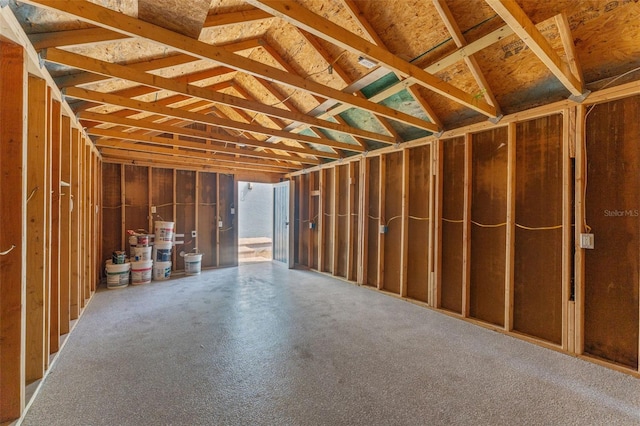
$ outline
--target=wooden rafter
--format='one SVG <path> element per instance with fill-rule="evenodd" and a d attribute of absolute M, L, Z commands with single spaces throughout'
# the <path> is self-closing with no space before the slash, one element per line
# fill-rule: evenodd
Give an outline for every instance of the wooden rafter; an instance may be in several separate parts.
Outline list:
<path fill-rule="evenodd" d="M 465 92 L 411 64 L 394 55 L 388 51 L 355 35 L 347 30 L 322 17 L 315 14 L 296 3 L 288 3 L 272 0 L 246 0 L 251 4 L 287 21 L 293 25 L 303 29 L 321 38 L 357 54 L 363 55 L 375 60 L 401 75 L 413 77 L 417 83 L 441 95 L 490 117 L 496 117 L 497 113 L 495 108 L 487 103 L 479 100 L 474 96 Z M 437 131 L 436 126 L 431 123 L 429 131 Z"/>
<path fill-rule="evenodd" d="M 183 53 L 207 60 L 211 60 L 249 74 L 277 81 L 282 84 L 323 97 L 335 99 L 343 103 L 417 127 L 430 131 L 436 130 L 433 124 L 394 109 L 365 100 L 301 77 L 292 75 L 279 69 L 234 54 L 213 46 L 182 35 L 111 10 L 87 1 L 60 2 L 53 0 L 26 0 L 25 2 L 36 6 L 48 8 L 74 16 L 86 22 L 128 35 L 139 37 L 156 42 Z"/>
<path fill-rule="evenodd" d="M 29 38 L 36 50 L 52 47 L 62 47 L 79 46 L 129 38 L 129 36 L 118 32 L 99 27 L 39 33 L 29 35 Z M 204 23 L 203 28 L 208 28 L 267 19 L 273 17 L 260 9 L 253 9 L 244 11 L 219 14 L 212 14 L 208 15 Z"/>
<path fill-rule="evenodd" d="M 173 67 L 197 61 L 200 59 L 184 54 L 175 54 L 156 58 L 146 59 L 136 62 L 132 62 L 125 64 L 129 67 L 141 72 L 155 71 L 160 69 Z M 89 72 L 80 72 L 61 77 L 55 79 L 57 85 L 61 88 L 81 85 L 99 82 L 108 80 L 111 78 L 102 74 L 97 74 Z M 232 52 L 238 52 L 254 48 L 259 46 L 263 43 L 262 39 L 253 38 L 220 46 Z M 224 69 L 228 72 L 235 71 L 225 67 L 215 67 L 218 69 Z"/>
<path fill-rule="evenodd" d="M 348 134 L 352 134 L 376 140 L 391 142 L 391 137 L 383 136 L 376 133 L 341 125 L 325 120 L 317 119 L 308 115 L 289 111 L 255 102 L 248 101 L 244 99 L 192 85 L 173 79 L 166 78 L 156 75 L 135 70 L 126 66 L 106 62 L 58 49 L 54 48 L 44 51 L 42 56 L 46 61 L 65 65 L 92 72 L 136 82 L 148 86 L 166 90 L 192 97 L 207 100 L 224 105 L 235 107 L 270 116 L 304 123 Z"/>
<path fill-rule="evenodd" d="M 581 65 L 577 58 L 573 38 L 567 16 L 564 12 L 555 16 L 555 20 L 558 31 L 564 47 L 565 53 L 571 72 L 581 84 L 584 84 L 584 79 Z"/>
<path fill-rule="evenodd" d="M 110 94 L 92 91 L 84 89 L 71 87 L 65 90 L 65 95 L 72 98 L 81 99 L 104 104 L 108 104 L 142 112 L 149 112 L 170 117 L 182 119 L 226 128 L 295 140 L 334 147 L 358 152 L 362 152 L 363 148 L 357 145 L 346 144 L 327 139 L 316 138 L 303 135 L 295 135 L 285 131 L 257 126 L 226 119 L 222 119 L 207 115 L 191 111 L 187 111 L 175 108 L 171 108 L 155 103 L 145 102 Z M 206 107 L 208 102 L 202 100 L 202 108 Z"/>
<path fill-rule="evenodd" d="M 210 168 L 212 170 L 224 171 L 226 173 L 253 171 L 268 173 L 284 174 L 288 170 L 294 170 L 296 169 L 274 168 L 265 166 L 246 164 L 236 166 L 223 162 L 219 162 L 214 158 L 196 158 L 180 152 L 166 154 L 164 153 L 152 153 L 140 150 L 127 150 L 120 148 L 101 147 L 100 151 L 104 162 L 134 164 L 138 165 L 145 162 L 152 164 L 154 163 L 167 164 L 173 167 L 184 165 L 190 166 Z"/>
<path fill-rule="evenodd" d="M 433 0 L 434 5 L 455 43 L 458 48 L 463 47 L 468 44 L 461 30 L 455 20 L 449 8 L 444 0 Z M 499 112 L 499 107 L 496 99 L 477 61 L 473 55 L 469 55 L 463 59 L 474 77 L 487 102 L 495 107 L 496 107 Z"/>
<path fill-rule="evenodd" d="M 160 123 L 155 122 L 160 116 L 153 116 L 136 120 L 124 117 L 120 117 L 115 114 L 102 114 L 84 111 L 80 113 L 78 117 L 86 126 L 94 127 L 99 123 L 112 124 L 117 125 L 120 130 L 133 128 L 147 130 L 152 130 L 158 132 L 186 136 L 207 141 L 218 141 L 226 144 L 229 143 L 240 146 L 250 146 L 258 148 L 273 149 L 287 152 L 314 156 L 323 158 L 334 159 L 340 158 L 336 153 L 321 151 L 282 144 L 274 144 L 253 139 L 236 136 L 221 132 L 204 131 L 185 127 L 185 123 L 191 123 L 177 120 L 164 121 Z"/>
<path fill-rule="evenodd" d="M 291 161 L 306 164 L 320 164 L 319 160 L 302 157 L 274 154 L 263 151 L 256 151 L 252 149 L 245 149 L 225 147 L 224 145 L 188 141 L 164 137 L 143 135 L 123 132 L 115 130 L 96 128 L 95 127 L 86 129 L 87 134 L 103 138 L 147 143 L 167 147 L 173 147 L 184 148 L 198 151 L 224 153 L 242 156 L 261 158 L 285 161 Z M 96 140 L 96 144 L 100 145 L 100 140 Z"/>
<path fill-rule="evenodd" d="M 578 97 L 582 95 L 584 90 L 583 85 L 573 74 L 567 64 L 563 62 L 559 56 L 553 49 L 547 40 L 540 32 L 526 14 L 515 1 L 491 0 L 485 0 L 488 5 L 503 19 L 531 50 L 548 68 L 574 96 Z"/>

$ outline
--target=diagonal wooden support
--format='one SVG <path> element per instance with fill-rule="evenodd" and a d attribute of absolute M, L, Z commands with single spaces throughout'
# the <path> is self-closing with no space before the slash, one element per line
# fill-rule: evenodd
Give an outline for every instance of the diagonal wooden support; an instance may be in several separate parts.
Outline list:
<path fill-rule="evenodd" d="M 578 80 L 571 71 L 568 65 L 562 61 L 558 54 L 553 49 L 547 40 L 540 32 L 526 14 L 515 1 L 495 0 L 485 0 L 490 7 L 502 18 L 536 55 L 574 96 L 579 97 L 583 95 L 584 89 L 582 82 Z"/>

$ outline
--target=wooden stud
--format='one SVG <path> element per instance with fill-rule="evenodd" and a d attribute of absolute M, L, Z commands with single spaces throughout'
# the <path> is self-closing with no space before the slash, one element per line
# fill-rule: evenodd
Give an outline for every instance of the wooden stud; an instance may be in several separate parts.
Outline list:
<path fill-rule="evenodd" d="M 504 318 L 504 329 L 509 332 L 513 330 L 514 290 L 515 248 L 515 214 L 516 196 L 515 192 L 516 184 L 516 123 L 509 123 L 507 129 L 507 173 L 506 228 L 506 246 L 505 251 L 506 255 L 505 264 L 505 295 Z"/>
<path fill-rule="evenodd" d="M 408 233 L 409 223 L 408 223 L 410 195 L 409 190 L 409 177 L 411 172 L 410 167 L 410 152 L 407 148 L 402 151 L 402 166 L 401 170 L 402 176 L 402 199 L 401 214 L 400 261 L 400 289 L 399 293 L 401 297 L 407 297 L 407 291 L 408 259 L 409 255 L 408 251 L 409 245 L 409 237 Z"/>
<path fill-rule="evenodd" d="M 386 226 L 386 216 L 385 212 L 386 194 L 386 187 L 385 183 L 386 177 L 386 155 L 380 155 L 379 158 L 380 163 L 379 167 L 380 171 L 379 178 L 379 203 L 378 210 L 379 216 L 378 226 Z M 384 249 L 385 245 L 385 234 L 378 231 L 378 258 L 377 273 L 378 277 L 377 288 L 381 291 L 384 287 L 384 269 L 385 253 Z"/>
<path fill-rule="evenodd" d="M 216 214 L 218 221 L 222 220 L 221 206 L 220 193 L 220 183 L 219 174 L 216 174 Z M 220 236 L 221 238 L 220 231 L 220 227 L 217 222 L 214 225 L 216 229 L 216 266 L 219 267 L 220 265 Z"/>
<path fill-rule="evenodd" d="M 431 306 L 437 308 L 441 308 L 442 269 L 441 265 L 442 249 L 442 228 L 443 206 L 443 185 L 444 179 L 443 175 L 444 171 L 443 161 L 444 149 L 443 140 L 437 139 L 434 143 L 434 148 L 432 152 L 436 159 L 436 166 L 432 176 L 432 181 L 434 181 L 435 194 L 432 198 L 434 206 L 432 216 L 434 225 L 433 252 L 433 269 L 434 273 L 433 286 L 434 297 L 431 301 Z"/>
<path fill-rule="evenodd" d="M 437 306 L 437 302 L 438 294 L 435 279 L 434 263 L 436 258 L 436 227 L 439 223 L 436 219 L 436 170 L 438 169 L 440 161 L 436 153 L 436 142 L 430 143 L 430 160 L 429 199 L 429 217 L 428 260 L 428 304 L 433 307 Z"/>
<path fill-rule="evenodd" d="M 60 102 L 53 100 L 51 104 L 51 112 L 49 116 L 51 120 L 51 136 L 50 140 L 51 162 L 51 188 L 50 193 L 52 194 L 51 207 L 51 226 L 50 237 L 51 241 L 50 258 L 50 309 L 49 316 L 50 325 L 49 342 L 50 340 L 49 355 L 58 352 L 60 345 L 60 258 L 61 251 L 60 248 L 60 207 L 61 199 L 60 195 L 61 189 L 60 185 L 61 175 L 61 106 Z"/>
<path fill-rule="evenodd" d="M 469 133 L 465 135 L 464 195 L 463 232 L 463 272 L 462 287 L 462 316 L 466 318 L 470 317 L 470 298 L 471 248 L 470 244 L 471 240 L 471 219 L 472 169 L 472 135 Z"/>
<path fill-rule="evenodd" d="M 333 234 L 331 239 L 332 251 L 331 272 L 334 276 L 338 274 L 338 258 L 340 250 L 339 249 L 339 213 L 340 215 L 339 206 L 339 198 L 346 195 L 340 193 L 340 175 L 339 171 L 341 166 L 336 166 L 326 171 L 333 174 L 333 188 L 331 200 L 332 211 L 331 220 L 332 224 L 331 228 Z"/>
<path fill-rule="evenodd" d="M 48 339 L 45 320 L 46 310 L 45 268 L 46 262 L 46 234 L 48 230 L 46 226 L 46 166 L 47 142 L 46 138 L 47 92 L 46 82 L 36 77 L 29 76 L 28 83 L 28 121 L 27 178 L 27 235 L 26 242 L 28 255 L 26 259 L 27 266 L 26 275 L 26 309 L 27 313 L 26 328 L 26 347 L 25 351 L 26 365 L 26 374 L 25 378 L 27 385 L 43 377 L 45 370 L 45 350 Z"/>
<path fill-rule="evenodd" d="M 44 191 L 45 201 L 45 213 L 44 218 L 46 231 L 44 235 L 45 251 L 44 276 L 44 290 L 45 294 L 44 309 L 44 330 L 45 334 L 44 347 L 44 368 L 46 372 L 49 368 L 50 359 L 49 357 L 50 353 L 51 303 L 52 305 L 51 295 L 52 273 L 51 269 L 52 257 L 52 194 L 53 190 L 51 182 L 52 178 L 52 89 L 47 84 L 46 89 L 46 142 L 45 165 L 44 173 L 45 177 Z"/>
<path fill-rule="evenodd" d="M 575 326 L 574 322 L 575 318 L 571 318 L 575 311 L 574 303 L 570 300 L 571 294 L 571 282 L 572 272 L 571 270 L 573 250 L 572 241 L 572 177 L 570 151 L 571 151 L 571 122 L 570 118 L 573 114 L 574 108 L 564 110 L 562 115 L 563 125 L 562 157 L 563 183 L 563 209 L 562 222 L 563 226 L 562 237 L 562 339 L 562 346 L 563 350 L 572 352 L 575 347 L 574 337 L 572 332 Z"/>
<path fill-rule="evenodd" d="M 585 196 L 584 187 L 585 183 L 586 163 L 585 147 L 586 143 L 585 122 L 586 108 L 582 105 L 577 105 L 576 128 L 576 137 L 577 143 L 576 150 L 575 173 L 575 226 L 574 230 L 575 234 L 575 261 L 574 265 L 575 305 L 575 353 L 579 355 L 583 354 L 584 350 L 584 314 L 585 308 L 584 269 L 584 249 L 579 248 L 580 233 L 585 232 L 584 226 L 585 220 Z"/>
<path fill-rule="evenodd" d="M 61 188 L 62 194 L 61 193 L 60 234 L 60 256 L 61 260 L 60 273 L 60 330 L 61 336 L 70 332 L 70 291 L 72 280 L 71 257 L 71 189 L 70 185 L 71 181 L 71 152 L 72 148 L 71 143 L 71 119 L 67 116 L 62 116 L 62 135 L 61 140 L 62 144 L 61 155 L 61 180 L 68 185 Z"/>
<path fill-rule="evenodd" d="M 368 234 L 369 220 L 368 216 L 369 198 L 368 192 L 369 190 L 369 183 L 368 162 L 364 156 L 359 161 L 360 166 L 359 169 L 360 173 L 359 182 L 360 187 L 359 208 L 359 237 L 358 242 L 359 246 L 358 257 L 358 272 L 357 283 L 364 286 L 367 282 L 368 260 Z"/>
<path fill-rule="evenodd" d="M 2 348 L 0 352 L 0 420 L 2 424 L 13 421 L 21 416 L 25 405 L 25 332 L 26 314 L 24 296 L 27 248 L 23 239 L 26 227 L 26 179 L 25 169 L 28 140 L 26 136 L 27 128 L 32 127 L 26 125 L 27 78 L 24 50 L 21 46 L 0 40 L 0 102 L 11 108 L 0 108 L 0 120 L 2 127 L 0 134 L 0 183 L 2 187 L 0 194 L 0 260 L 0 340 Z"/>
<path fill-rule="evenodd" d="M 72 136 L 71 145 L 71 208 L 71 273 L 70 296 L 70 320 L 76 320 L 80 314 L 80 294 L 79 289 L 82 284 L 81 264 L 80 260 L 81 250 L 81 241 L 80 237 L 81 221 L 81 216 L 80 212 L 82 204 L 80 193 L 81 183 L 81 177 L 80 134 L 78 129 L 73 127 L 71 132 Z"/>
<path fill-rule="evenodd" d="M 317 215 L 318 219 L 317 234 L 318 232 L 318 271 L 324 271 L 325 260 L 324 249 L 325 240 L 324 235 L 324 230 L 326 222 L 325 216 L 326 204 L 325 200 L 326 188 L 325 170 L 320 170 L 319 175 L 319 186 L 318 209 Z"/>

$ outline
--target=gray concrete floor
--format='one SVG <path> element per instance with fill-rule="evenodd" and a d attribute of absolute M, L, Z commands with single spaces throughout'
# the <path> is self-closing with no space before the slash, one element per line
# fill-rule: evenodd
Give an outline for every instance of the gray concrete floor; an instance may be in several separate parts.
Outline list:
<path fill-rule="evenodd" d="M 524 342 L 374 291 L 306 271 L 290 271 L 276 264 L 264 263 L 211 271 L 194 276 L 97 293 L 77 325 L 24 420 L 23 425 L 525 425 L 640 425 L 640 380 L 605 368 Z"/>

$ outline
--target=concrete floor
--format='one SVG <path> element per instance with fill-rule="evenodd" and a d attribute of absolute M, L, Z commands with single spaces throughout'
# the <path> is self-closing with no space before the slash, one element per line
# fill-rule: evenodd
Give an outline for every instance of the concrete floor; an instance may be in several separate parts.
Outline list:
<path fill-rule="evenodd" d="M 632 377 L 461 321 L 392 297 L 311 272 L 291 271 L 270 262 L 204 272 L 197 277 L 187 277 L 117 290 L 99 291 L 87 308 L 23 421 L 24 425 L 492 425 L 640 425 L 640 380 Z"/>

